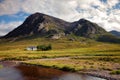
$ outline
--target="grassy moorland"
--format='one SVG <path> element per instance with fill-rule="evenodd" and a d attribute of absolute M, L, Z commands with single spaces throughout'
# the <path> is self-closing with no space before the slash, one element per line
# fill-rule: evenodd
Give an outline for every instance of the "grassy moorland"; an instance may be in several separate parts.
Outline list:
<path fill-rule="evenodd" d="M 0 43 L 0 59 L 3 60 L 21 60 L 19 61 L 27 60 L 27 62 L 25 63 L 34 64 L 45 66 L 62 69 L 63 70 L 73 71 L 90 70 L 102 70 L 111 71 L 108 73 L 113 74 L 119 74 L 120 66 L 120 44 L 107 43 L 97 42 L 95 41 L 82 38 L 79 40 L 71 41 L 65 38 L 63 39 L 56 40 L 40 38 L 37 38 L 33 39 L 29 39 L 14 41 L 4 41 Z M 51 44 L 52 46 L 52 50 L 48 51 L 28 51 L 27 52 L 26 47 L 31 46 L 36 46 L 40 44 Z M 57 57 L 69 57 L 69 59 L 51 59 L 51 58 L 55 58 Z M 48 60 L 43 60 L 41 59 L 43 58 L 49 58 Z M 35 60 L 36 59 L 40 59 L 42 60 Z"/>

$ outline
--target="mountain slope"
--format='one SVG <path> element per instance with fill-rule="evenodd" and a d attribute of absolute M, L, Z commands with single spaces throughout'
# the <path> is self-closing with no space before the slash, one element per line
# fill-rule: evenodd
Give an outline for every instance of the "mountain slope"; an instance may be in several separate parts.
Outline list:
<path fill-rule="evenodd" d="M 6 38 L 11 38 L 23 36 L 37 35 L 41 36 L 48 35 L 60 34 L 64 33 L 67 28 L 68 28 L 69 24 L 69 23 L 60 19 L 53 17 L 40 13 L 36 13 L 31 15 L 24 21 L 24 23 L 12 31 L 8 33 L 8 34 L 3 37 Z"/>
<path fill-rule="evenodd" d="M 118 37 L 120 37 L 120 32 L 113 30 L 111 31 L 110 32 L 110 33 Z"/>
<path fill-rule="evenodd" d="M 79 21 L 71 22 L 73 23 L 67 22 L 65 21 L 48 15 L 40 13 L 37 13 L 30 15 L 23 23 L 12 31 L 8 33 L 8 34 L 1 38 L 8 39 L 16 39 L 33 36 L 43 37 L 47 38 L 58 39 L 62 37 L 66 37 L 67 39 L 67 36 L 72 34 L 73 35 L 77 37 L 78 35 L 78 37 L 82 37 L 94 39 L 99 41 L 108 42 L 106 41 L 110 42 L 119 42 L 120 39 L 117 38 L 111 34 L 107 32 L 102 28 L 95 23 L 89 21 L 85 19 L 80 19 Z M 115 41 L 114 40 L 115 38 Z"/>
<path fill-rule="evenodd" d="M 80 20 L 73 23 L 74 25 L 75 23 L 75 25 L 72 30 L 74 30 L 72 32 L 76 35 L 78 36 L 82 36 L 88 38 L 93 38 L 97 37 L 97 36 L 102 34 L 107 33 L 104 29 L 100 27 L 96 24 L 84 19 L 80 19 Z"/>

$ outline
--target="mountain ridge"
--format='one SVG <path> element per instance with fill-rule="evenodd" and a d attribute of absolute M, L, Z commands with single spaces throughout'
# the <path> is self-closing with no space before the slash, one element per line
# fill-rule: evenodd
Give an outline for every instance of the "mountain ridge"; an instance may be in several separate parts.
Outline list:
<path fill-rule="evenodd" d="M 63 21 L 60 19 L 53 17 L 40 13 L 36 13 L 34 14 L 33 14 L 28 17 L 27 18 L 23 23 L 24 24 L 22 24 L 16 28 L 12 31 L 10 32 L 6 35 L 3 37 L 6 38 L 17 37 L 21 35 L 22 36 L 30 35 L 34 34 L 38 34 L 39 33 L 43 34 L 47 31 L 45 30 L 49 30 L 47 29 L 53 27 L 53 26 L 57 27 L 59 25 L 60 26 L 64 24 L 66 24 L 63 26 L 67 26 L 68 22 Z M 54 23 L 57 22 L 58 23 L 59 21 L 60 24 L 56 24 Z M 54 24 L 56 25 L 51 26 L 53 25 L 52 24 Z M 53 23 L 51 24 L 48 23 Z M 63 29 L 62 27 L 61 29 Z"/>
<path fill-rule="evenodd" d="M 120 32 L 115 30 L 113 30 L 109 32 L 112 33 L 114 35 L 118 37 L 120 37 Z"/>
<path fill-rule="evenodd" d="M 34 36 L 38 35 L 40 37 L 45 37 L 54 39 L 58 39 L 64 36 L 65 37 L 67 37 L 67 35 L 71 35 L 72 34 L 76 36 L 88 38 L 97 40 L 97 39 L 102 36 L 100 35 L 109 34 L 110 37 L 112 35 L 106 31 L 95 23 L 89 21 L 85 19 L 81 19 L 77 21 L 73 22 L 68 22 L 58 18 L 51 16 L 41 13 L 37 13 L 39 12 L 35 13 L 27 17 L 25 21 L 19 26 L 13 30 L 3 37 L 4 39 L 15 38 L 30 36 Z M 103 36 L 102 39 L 104 38 Z M 101 38 L 100 39 L 101 40 Z"/>
<path fill-rule="evenodd" d="M 94 23 L 82 18 L 83 19 L 81 19 L 78 21 L 76 21 L 76 26 L 74 26 L 74 29 L 78 28 L 77 29 L 79 30 L 73 32 L 78 36 L 82 36 L 88 38 L 92 38 L 96 36 L 92 36 L 92 34 L 96 35 L 100 34 L 107 33 L 106 31 L 95 23 Z"/>

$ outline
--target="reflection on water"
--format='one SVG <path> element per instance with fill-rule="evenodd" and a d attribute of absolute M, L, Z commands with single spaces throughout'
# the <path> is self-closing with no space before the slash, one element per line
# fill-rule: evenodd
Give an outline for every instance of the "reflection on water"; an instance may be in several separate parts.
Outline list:
<path fill-rule="evenodd" d="M 23 79 L 20 73 L 17 69 L 13 68 L 2 68 L 4 69 L 0 69 L 0 80 L 23 80 Z"/>
<path fill-rule="evenodd" d="M 106 80 L 104 79 L 98 78 L 90 76 L 85 75 L 81 75 L 72 73 L 70 74 L 66 74 L 61 76 L 58 80 Z"/>
<path fill-rule="evenodd" d="M 11 67 L 11 66 L 3 68 L 4 69 L 0 69 L 0 80 L 106 80 L 104 79 L 98 78 L 90 76 L 77 74 L 73 73 L 70 73 L 59 70 L 48 68 L 39 67 L 35 66 L 19 65 L 20 66 L 16 66 L 12 67 L 14 66 Z"/>

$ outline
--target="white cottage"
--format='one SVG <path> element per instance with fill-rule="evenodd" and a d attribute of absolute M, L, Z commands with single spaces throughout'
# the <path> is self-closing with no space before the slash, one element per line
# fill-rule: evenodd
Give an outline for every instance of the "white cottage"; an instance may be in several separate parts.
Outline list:
<path fill-rule="evenodd" d="M 37 47 L 35 46 L 30 46 L 26 48 L 26 50 L 31 51 L 36 51 L 37 49 Z"/>

